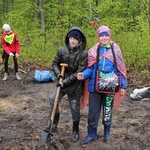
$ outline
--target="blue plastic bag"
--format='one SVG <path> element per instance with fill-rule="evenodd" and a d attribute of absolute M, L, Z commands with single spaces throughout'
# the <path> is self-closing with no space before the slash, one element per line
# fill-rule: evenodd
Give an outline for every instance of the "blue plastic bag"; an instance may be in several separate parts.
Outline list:
<path fill-rule="evenodd" d="M 54 76 L 50 71 L 46 70 L 41 70 L 43 71 L 39 70 L 35 70 L 34 79 L 35 82 L 47 82 L 54 81 L 55 80 Z"/>

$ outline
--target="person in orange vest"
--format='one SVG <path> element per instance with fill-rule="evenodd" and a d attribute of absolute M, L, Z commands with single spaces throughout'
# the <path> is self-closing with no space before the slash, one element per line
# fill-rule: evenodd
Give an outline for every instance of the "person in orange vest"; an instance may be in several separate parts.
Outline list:
<path fill-rule="evenodd" d="M 4 78 L 1 80 L 6 81 L 8 78 L 9 73 L 8 70 L 8 64 L 9 56 L 12 56 L 13 57 L 14 65 L 15 72 L 15 76 L 17 80 L 21 80 L 21 77 L 19 76 L 18 67 L 18 63 L 17 58 L 19 57 L 20 53 L 20 44 L 18 38 L 16 34 L 12 29 L 11 31 L 11 28 L 9 24 L 4 24 L 2 28 L 3 32 L 2 33 L 2 38 L 1 38 L 3 51 L 4 53 L 3 52 L 4 65 L 4 69 L 5 73 L 4 74 Z"/>

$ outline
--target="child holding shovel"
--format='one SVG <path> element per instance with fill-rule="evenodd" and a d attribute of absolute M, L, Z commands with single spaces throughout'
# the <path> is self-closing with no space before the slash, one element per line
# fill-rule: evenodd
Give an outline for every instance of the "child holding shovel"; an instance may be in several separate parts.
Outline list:
<path fill-rule="evenodd" d="M 83 82 L 77 80 L 77 73 L 82 71 L 86 68 L 87 62 L 87 57 L 88 55 L 86 49 L 85 51 L 86 45 L 86 38 L 85 36 L 79 27 L 72 27 L 65 37 L 65 46 L 59 49 L 56 55 L 52 64 L 53 69 L 58 79 L 63 78 L 63 79 L 62 82 L 58 83 L 53 92 L 50 98 L 50 113 L 52 112 L 53 106 L 54 101 L 56 96 L 56 92 L 59 85 L 61 88 L 59 96 L 58 103 L 53 123 L 52 130 L 52 131 L 56 131 L 60 115 L 59 108 L 59 104 L 61 101 L 64 95 L 67 95 L 69 102 L 71 110 L 72 116 L 72 125 L 73 123 L 72 131 L 72 135 L 71 139 L 75 142 L 78 141 L 79 137 L 79 132 L 80 112 L 80 99 L 82 95 L 81 94 L 83 90 L 83 85 L 82 87 Z M 60 63 L 65 63 L 69 66 L 65 68 L 65 72 L 63 77 L 60 75 L 61 69 Z"/>

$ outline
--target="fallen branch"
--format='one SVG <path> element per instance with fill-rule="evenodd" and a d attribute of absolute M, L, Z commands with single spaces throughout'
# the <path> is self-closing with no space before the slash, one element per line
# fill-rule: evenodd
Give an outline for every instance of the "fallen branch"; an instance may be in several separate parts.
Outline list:
<path fill-rule="evenodd" d="M 22 87 L 23 86 L 27 76 L 31 69 L 30 67 L 25 74 L 25 75 L 21 83 Z"/>
<path fill-rule="evenodd" d="M 21 68 L 17 69 L 19 70 L 19 72 L 26 74 L 27 72 L 21 69 Z"/>

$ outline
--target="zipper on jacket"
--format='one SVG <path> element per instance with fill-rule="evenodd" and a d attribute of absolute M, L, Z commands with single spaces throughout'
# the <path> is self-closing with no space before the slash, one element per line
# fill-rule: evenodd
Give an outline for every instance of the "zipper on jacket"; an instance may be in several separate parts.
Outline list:
<path fill-rule="evenodd" d="M 103 59 L 102 70 L 103 71 L 104 71 L 106 59 L 105 56 Z M 106 52 L 106 48 L 104 46 L 104 54 Z"/>

